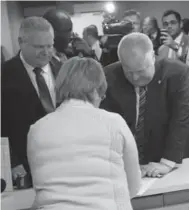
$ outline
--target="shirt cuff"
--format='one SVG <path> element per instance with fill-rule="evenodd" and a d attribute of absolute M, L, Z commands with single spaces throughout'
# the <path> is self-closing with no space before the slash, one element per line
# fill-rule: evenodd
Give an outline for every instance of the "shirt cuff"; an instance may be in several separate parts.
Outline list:
<path fill-rule="evenodd" d="M 176 165 L 176 163 L 172 161 L 162 158 L 161 157 L 160 163 L 162 163 L 172 168 L 174 168 Z"/>

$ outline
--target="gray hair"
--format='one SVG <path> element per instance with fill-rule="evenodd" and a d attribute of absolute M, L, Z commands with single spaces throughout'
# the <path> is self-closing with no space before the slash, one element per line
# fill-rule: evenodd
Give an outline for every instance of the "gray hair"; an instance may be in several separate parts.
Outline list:
<path fill-rule="evenodd" d="M 118 46 L 118 51 L 117 51 L 119 59 L 122 62 L 127 61 L 140 62 L 144 61 L 147 55 L 153 51 L 153 45 L 151 41 L 148 36 L 142 33 L 138 32 L 133 32 L 123 37 L 120 42 Z"/>
<path fill-rule="evenodd" d="M 28 17 L 23 20 L 20 27 L 19 34 L 19 38 L 23 39 L 21 40 L 26 40 L 31 33 L 31 32 L 36 31 L 50 31 L 54 36 L 54 31 L 50 23 L 45 19 L 41 17 L 33 16 L 32 17 Z"/>
<path fill-rule="evenodd" d="M 62 66 L 57 77 L 56 82 L 57 103 L 59 104 L 66 100 L 73 99 L 77 99 L 90 102 L 93 103 L 94 99 L 93 96 L 95 89 L 101 98 L 104 96 L 107 88 L 107 84 L 104 72 L 100 63 L 93 59 L 84 57 L 83 58 L 79 57 L 73 57 L 65 62 Z"/>

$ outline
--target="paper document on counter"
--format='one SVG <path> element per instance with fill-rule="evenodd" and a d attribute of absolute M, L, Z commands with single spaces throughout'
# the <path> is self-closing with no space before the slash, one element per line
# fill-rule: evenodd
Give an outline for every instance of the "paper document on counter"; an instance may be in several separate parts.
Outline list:
<path fill-rule="evenodd" d="M 148 178 L 146 177 L 142 179 L 142 184 L 140 189 L 138 193 L 137 192 L 137 196 L 141 196 L 153 185 L 156 180 L 158 180 L 158 178 Z"/>

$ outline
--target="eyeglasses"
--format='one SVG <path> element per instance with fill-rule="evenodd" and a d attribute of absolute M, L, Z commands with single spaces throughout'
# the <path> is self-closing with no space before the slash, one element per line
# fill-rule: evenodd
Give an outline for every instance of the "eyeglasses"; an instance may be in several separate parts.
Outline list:
<path fill-rule="evenodd" d="M 175 25 L 179 22 L 175 20 L 173 20 L 169 22 L 163 22 L 163 26 L 167 27 L 168 25 L 169 27 L 169 23 L 171 25 Z"/>

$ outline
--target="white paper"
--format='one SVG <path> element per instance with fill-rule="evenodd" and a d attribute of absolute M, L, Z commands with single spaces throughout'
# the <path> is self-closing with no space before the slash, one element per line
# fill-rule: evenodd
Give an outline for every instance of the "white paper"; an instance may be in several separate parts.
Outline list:
<path fill-rule="evenodd" d="M 140 189 L 138 193 L 137 192 L 137 196 L 142 196 L 154 183 L 154 182 L 158 180 L 160 178 L 148 178 L 146 177 L 142 179 L 142 184 Z"/>

